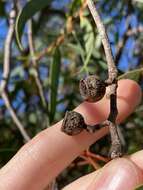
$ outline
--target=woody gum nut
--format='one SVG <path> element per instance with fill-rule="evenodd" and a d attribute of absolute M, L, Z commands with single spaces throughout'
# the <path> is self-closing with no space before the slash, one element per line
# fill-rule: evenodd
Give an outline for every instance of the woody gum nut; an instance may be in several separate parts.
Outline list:
<path fill-rule="evenodd" d="M 65 115 L 64 119 L 62 123 L 61 131 L 67 134 L 68 135 L 69 135 L 73 136 L 78 134 L 82 132 L 86 127 L 86 126 L 83 116 L 81 114 L 74 111 L 67 111 Z"/>
<path fill-rule="evenodd" d="M 106 84 L 96 76 L 95 75 L 91 75 L 89 76 L 84 79 L 80 80 L 79 86 L 81 97 L 82 95 L 83 99 L 89 102 L 96 102 L 103 98 L 104 94 L 105 96 L 106 88 Z"/>

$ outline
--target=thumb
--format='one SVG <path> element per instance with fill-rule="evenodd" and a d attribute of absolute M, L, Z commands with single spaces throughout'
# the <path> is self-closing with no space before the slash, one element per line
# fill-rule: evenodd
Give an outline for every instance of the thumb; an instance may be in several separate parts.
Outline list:
<path fill-rule="evenodd" d="M 134 189 L 142 183 L 143 183 L 143 175 L 141 169 L 134 163 L 130 160 L 125 158 L 120 158 L 112 161 L 104 167 L 101 170 L 93 181 L 92 181 L 87 189 L 92 190 L 124 190 L 130 190 Z"/>

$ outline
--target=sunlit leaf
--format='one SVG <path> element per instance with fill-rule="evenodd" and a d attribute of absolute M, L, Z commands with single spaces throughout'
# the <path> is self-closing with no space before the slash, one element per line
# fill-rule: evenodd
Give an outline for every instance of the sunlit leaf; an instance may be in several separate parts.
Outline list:
<path fill-rule="evenodd" d="M 10 76 L 13 78 L 13 77 L 17 77 L 24 78 L 25 72 L 24 74 L 24 70 L 22 66 L 18 66 L 14 68 L 11 72 Z"/>
<path fill-rule="evenodd" d="M 141 74 L 143 74 L 143 68 L 139 68 L 141 69 L 137 69 L 127 72 L 124 74 L 118 77 L 118 79 L 130 79 L 134 80 L 138 82 L 140 75 Z"/>
<path fill-rule="evenodd" d="M 76 32 L 71 33 L 73 34 L 74 40 L 75 38 L 77 45 L 76 43 L 77 48 L 81 51 L 79 51 L 83 64 L 85 60 L 85 52 L 76 34 Z"/>
<path fill-rule="evenodd" d="M 136 2 L 143 3 L 143 0 L 134 0 L 134 2 Z"/>
<path fill-rule="evenodd" d="M 84 56 L 84 51 L 82 47 L 77 44 L 72 44 L 71 43 L 67 44 L 68 47 L 72 49 L 75 53 L 81 55 L 83 58 Z"/>
<path fill-rule="evenodd" d="M 29 119 L 30 123 L 35 124 L 36 124 L 37 120 L 37 117 L 35 113 L 31 113 L 30 115 L 29 113 Z"/>
<path fill-rule="evenodd" d="M 84 61 L 84 67 L 86 68 L 89 62 L 93 51 L 94 43 L 94 34 L 93 29 L 91 24 L 87 18 L 83 17 L 83 19 L 82 17 L 80 21 L 81 29 L 82 27 L 85 31 L 84 36 L 85 52 L 86 53 Z"/>
<path fill-rule="evenodd" d="M 83 28 L 85 31 L 84 35 L 85 49 L 87 53 L 88 53 L 91 46 L 91 43 L 93 43 L 94 36 L 92 26 L 88 19 L 84 17 L 80 20 L 80 24 L 81 28 Z"/>
<path fill-rule="evenodd" d="M 25 25 L 28 20 L 29 19 L 39 11 L 44 8 L 48 5 L 49 5 L 50 1 L 51 0 L 32 0 L 26 3 L 26 4 L 17 17 L 16 24 L 16 29 L 15 27 L 16 33 L 16 37 L 18 44 L 19 47 L 22 51 L 23 49 L 21 42 L 21 38 L 23 31 Z"/>
<path fill-rule="evenodd" d="M 102 43 L 102 41 L 100 36 L 99 33 L 96 37 L 95 42 L 95 48 L 98 49 L 101 47 Z"/>

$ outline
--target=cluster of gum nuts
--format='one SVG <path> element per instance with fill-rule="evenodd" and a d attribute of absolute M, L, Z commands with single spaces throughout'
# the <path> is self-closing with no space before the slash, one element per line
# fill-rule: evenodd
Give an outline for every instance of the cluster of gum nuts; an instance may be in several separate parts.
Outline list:
<path fill-rule="evenodd" d="M 79 85 L 80 94 L 85 101 L 92 102 L 96 102 L 102 99 L 105 94 L 107 84 L 103 81 L 99 79 L 96 75 L 91 75 L 82 80 L 81 78 Z M 77 135 L 83 131 L 84 130 L 85 130 L 92 133 L 95 132 L 95 126 L 91 126 L 86 124 L 83 117 L 80 113 L 73 111 L 67 111 L 63 120 L 62 124 L 61 131 L 69 135 L 74 136 L 72 135 Z"/>

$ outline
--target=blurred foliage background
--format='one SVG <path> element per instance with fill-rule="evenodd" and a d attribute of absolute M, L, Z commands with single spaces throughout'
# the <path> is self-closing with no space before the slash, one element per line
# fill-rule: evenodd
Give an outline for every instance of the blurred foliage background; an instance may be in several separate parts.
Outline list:
<path fill-rule="evenodd" d="M 2 82 L 3 72 L 4 46 L 7 33 L 9 26 L 8 18 L 13 2 L 15 2 L 15 8 L 18 16 L 20 10 L 24 9 L 18 18 L 16 32 L 13 38 L 10 62 L 10 72 L 6 91 L 13 110 L 30 138 L 34 137 L 37 133 L 58 121 L 64 116 L 66 110 L 72 110 L 83 101 L 79 94 L 78 84 L 80 79 L 86 75 L 95 73 L 103 79 L 107 78 L 107 66 L 103 48 L 96 27 L 84 1 L 78 0 L 45 0 L 40 1 L 34 0 L 28 3 L 24 0 L 14 1 L 11 0 L 5 1 L 0 0 L 0 78 Z M 118 1 L 110 0 L 99 0 L 97 4 L 99 11 L 107 30 L 111 44 L 114 56 L 119 72 L 120 78 L 129 78 L 138 82 L 141 87 L 143 87 L 143 1 L 139 0 L 122 0 Z M 0 97 L 0 164 L 1 168 L 19 149 L 24 144 L 24 140 L 2 98 Z M 143 105 L 141 104 L 127 120 L 119 126 L 123 144 L 126 153 L 130 154 L 143 148 L 143 142 L 142 138 L 143 130 Z M 90 164 L 81 164 L 81 158 L 77 158 L 57 179 L 57 183 L 60 188 L 79 177 L 96 169 Z M 108 136 L 91 146 L 90 150 L 92 153 L 107 157 L 108 152 L 110 145 L 110 139 Z M 16 40 L 18 34 L 22 36 L 22 43 L 23 49 L 21 51 Z M 30 48 L 29 37 L 31 33 L 34 52 L 32 53 Z M 100 160 L 95 160 L 99 167 L 105 163 Z M 28 25 L 26 21 L 28 18 L 32 18 Z M 21 25 L 25 26 L 23 31 Z"/>

